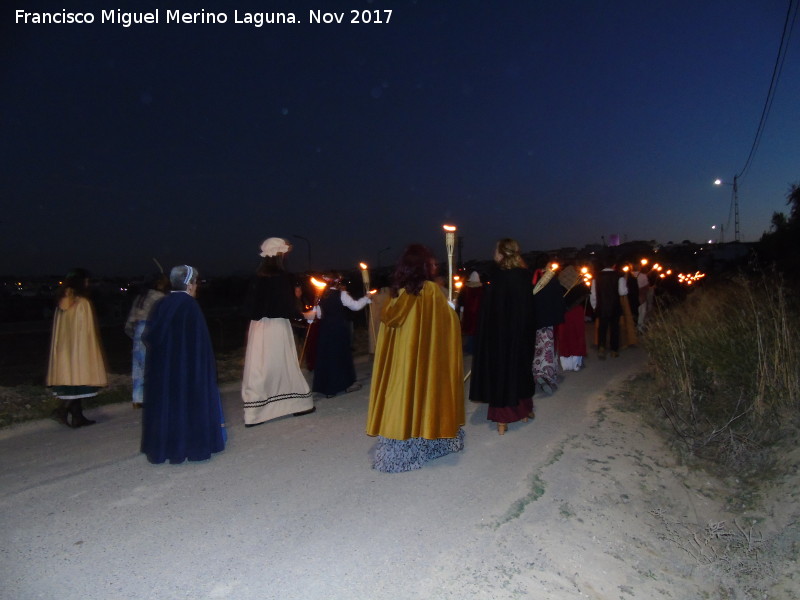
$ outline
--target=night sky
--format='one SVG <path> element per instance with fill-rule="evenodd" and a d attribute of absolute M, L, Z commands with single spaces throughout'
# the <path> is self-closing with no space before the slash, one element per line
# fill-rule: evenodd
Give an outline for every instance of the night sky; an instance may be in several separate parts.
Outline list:
<path fill-rule="evenodd" d="M 391 264 L 408 242 L 426 242 L 444 260 L 443 223 L 458 225 L 465 259 L 490 259 L 497 238 L 516 237 L 525 251 L 598 243 L 606 239 L 704 242 L 719 235 L 710 225 L 723 223 L 727 240 L 734 239 L 730 186 L 713 186 L 715 177 L 731 182 L 746 164 L 765 102 L 789 5 L 788 0 L 713 1 L 571 0 L 314 1 L 106 2 L 16 0 L 3 6 L 0 36 L 0 199 L 0 274 L 58 274 L 80 265 L 100 276 L 152 273 L 154 256 L 166 267 L 189 262 L 209 276 L 254 271 L 263 238 L 283 236 L 296 246 L 288 265 L 297 272 L 311 267 L 351 269 L 359 262 Z M 800 179 L 800 33 L 794 32 L 758 151 L 738 182 L 742 240 L 753 241 L 768 229 L 773 211 L 786 211 L 786 190 Z M 15 11 L 94 12 L 94 25 L 15 23 Z M 160 24 L 123 25 L 100 22 L 102 9 L 144 12 L 160 8 Z M 233 11 L 294 12 L 299 24 L 235 24 Z M 200 11 L 226 13 L 227 24 L 166 24 L 167 10 Z M 309 24 L 309 10 L 345 13 L 342 24 Z M 368 11 L 389 23 L 350 24 L 353 9 Z"/>

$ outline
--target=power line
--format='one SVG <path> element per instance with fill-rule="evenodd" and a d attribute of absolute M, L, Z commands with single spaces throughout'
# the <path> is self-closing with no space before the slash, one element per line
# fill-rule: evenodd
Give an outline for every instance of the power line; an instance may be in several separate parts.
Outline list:
<path fill-rule="evenodd" d="M 753 143 L 745 164 L 736 177 L 740 179 L 744 176 L 751 164 L 759 145 L 774 98 L 775 93 L 781 74 L 788 48 L 789 43 L 800 3 L 793 0 L 789 0 L 789 4 L 786 16 L 780 44 L 774 67 L 770 84 Z"/>

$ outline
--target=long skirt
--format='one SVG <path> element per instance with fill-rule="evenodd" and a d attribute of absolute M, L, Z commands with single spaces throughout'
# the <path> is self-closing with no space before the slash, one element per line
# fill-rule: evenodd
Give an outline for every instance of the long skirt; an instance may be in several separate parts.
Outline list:
<path fill-rule="evenodd" d="M 623 313 L 620 319 L 620 336 L 621 348 L 636 346 L 638 343 L 637 329 L 630 305 L 626 297 L 621 298 Z"/>
<path fill-rule="evenodd" d="M 533 366 L 533 373 L 535 382 L 546 390 L 550 387 L 550 394 L 557 386 L 557 370 L 554 332 L 554 328 L 550 326 L 541 328 L 536 330 L 535 339 L 535 350 Z"/>
<path fill-rule="evenodd" d="M 414 438 L 403 440 L 395 440 L 379 436 L 374 449 L 373 462 L 373 468 L 381 472 L 394 473 L 415 470 L 420 468 L 430 461 L 450 453 L 461 451 L 464 446 L 464 428 L 459 428 L 456 438 L 442 438 L 436 439 Z"/>
<path fill-rule="evenodd" d="M 297 351 L 289 320 L 264 318 L 259 321 L 251 321 L 250 325 L 246 350 L 243 381 L 241 391 L 244 404 L 244 422 L 248 425 L 253 425 L 283 416 L 312 409 L 313 405 L 312 395 L 308 384 L 299 367 Z"/>
<path fill-rule="evenodd" d="M 555 331 L 560 362 L 563 370 L 570 371 L 578 371 L 583 365 L 583 359 L 587 354 L 585 312 L 583 304 L 579 304 L 566 312 L 564 322 L 557 326 Z"/>
<path fill-rule="evenodd" d="M 349 325 L 346 321 L 329 323 L 323 318 L 319 328 L 319 338 L 312 387 L 312 391 L 324 394 L 329 397 L 345 391 L 356 381 L 356 373 L 351 348 L 351 337 L 349 329 Z"/>
<path fill-rule="evenodd" d="M 509 406 L 501 407 L 489 406 L 487 413 L 487 420 L 499 423 L 510 423 L 515 422 L 529 418 L 534 412 L 533 398 L 522 398 L 516 406 Z"/>
<path fill-rule="evenodd" d="M 132 355 L 132 402 L 135 404 L 142 404 L 144 395 L 144 378 L 146 359 L 146 346 L 142 340 L 142 335 L 147 321 L 141 320 L 136 323 L 134 331 Z"/>

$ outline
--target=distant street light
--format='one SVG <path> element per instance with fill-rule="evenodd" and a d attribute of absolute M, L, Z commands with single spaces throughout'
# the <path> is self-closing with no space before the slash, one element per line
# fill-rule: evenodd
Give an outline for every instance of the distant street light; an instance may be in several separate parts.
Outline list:
<path fill-rule="evenodd" d="M 724 243 L 724 224 L 721 224 L 718 226 L 715 224 L 711 226 L 711 230 L 716 230 L 719 226 L 719 234 L 718 238 L 717 243 Z"/>
<path fill-rule="evenodd" d="M 740 241 L 739 207 L 738 204 L 738 175 L 735 175 L 733 179 L 733 183 L 729 183 L 719 179 L 714 180 L 714 184 L 718 186 L 723 185 L 729 185 L 733 187 L 734 220 L 735 228 L 735 241 Z"/>
<path fill-rule="evenodd" d="M 293 237 L 300 239 L 305 241 L 307 245 L 308 269 L 306 269 L 310 272 L 312 268 L 311 265 L 311 252 L 310 241 L 305 237 L 297 234 L 293 234 Z"/>

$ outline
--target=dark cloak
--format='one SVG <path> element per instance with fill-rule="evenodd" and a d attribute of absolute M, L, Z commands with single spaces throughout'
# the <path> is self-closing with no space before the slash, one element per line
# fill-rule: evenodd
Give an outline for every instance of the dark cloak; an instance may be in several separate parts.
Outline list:
<path fill-rule="evenodd" d="M 222 451 L 225 445 L 225 435 L 216 370 L 216 363 L 206 321 L 196 300 L 186 293 L 175 292 L 168 295 L 156 305 L 143 336 L 147 351 L 141 450 L 151 463 L 194 461 L 206 460 L 214 453 Z"/>
<path fill-rule="evenodd" d="M 553 327 L 564 322 L 564 315 L 566 311 L 566 304 L 564 298 L 564 289 L 555 276 L 534 295 L 534 308 L 536 323 L 536 329 L 548 327 Z"/>
<path fill-rule="evenodd" d="M 317 344 L 312 391 L 328 395 L 334 395 L 345 390 L 355 382 L 356 376 L 351 347 L 351 339 L 349 314 L 351 311 L 341 302 L 341 290 L 330 290 L 320 301 L 322 316 L 319 323 L 319 335 Z"/>
<path fill-rule="evenodd" d="M 535 325 L 532 274 L 528 269 L 519 268 L 504 270 L 496 266 L 489 275 L 482 298 L 475 341 L 469 398 L 473 401 L 485 402 L 494 407 L 516 407 L 522 399 L 532 397 L 535 390 L 532 368 L 535 339 Z"/>
<path fill-rule="evenodd" d="M 598 318 L 618 319 L 622 315 L 622 311 L 618 285 L 620 277 L 619 273 L 613 270 L 609 270 L 603 269 L 597 276 L 595 280 L 596 304 L 597 302 L 595 313 Z"/>

